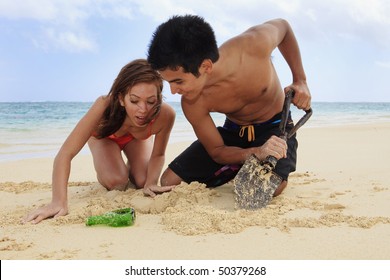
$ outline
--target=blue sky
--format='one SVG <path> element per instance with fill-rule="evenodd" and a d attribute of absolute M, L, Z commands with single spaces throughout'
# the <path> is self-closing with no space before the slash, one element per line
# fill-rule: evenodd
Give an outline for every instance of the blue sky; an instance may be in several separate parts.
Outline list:
<path fill-rule="evenodd" d="M 150 38 L 156 27 L 171 16 L 177 14 L 197 14 L 204 17 L 214 28 L 219 44 L 252 26 L 274 18 L 285 18 L 290 22 L 298 39 L 309 84 L 314 101 L 390 102 L 390 0 L 329 0 L 325 1 L 299 0 L 206 0 L 182 1 L 174 0 L 0 0 L 0 102 L 17 101 L 94 101 L 99 95 L 106 94 L 121 67 L 135 58 L 145 57 Z M 274 62 L 283 86 L 291 84 L 291 74 L 281 55 L 276 51 L 274 55 Z M 179 101 L 178 96 L 172 96 L 167 85 L 164 92 L 167 101 Z"/>

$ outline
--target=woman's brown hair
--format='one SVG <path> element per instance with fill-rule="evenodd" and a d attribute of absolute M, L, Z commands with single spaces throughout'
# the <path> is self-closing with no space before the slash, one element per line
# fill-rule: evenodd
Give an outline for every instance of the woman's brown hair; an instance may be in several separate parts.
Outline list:
<path fill-rule="evenodd" d="M 162 97 L 163 82 L 161 77 L 157 71 L 153 70 L 148 62 L 144 59 L 138 59 L 129 63 L 122 68 L 114 82 L 107 96 L 110 100 L 110 104 L 105 111 L 97 131 L 97 138 L 103 138 L 113 134 L 121 127 L 126 117 L 126 109 L 120 104 L 120 100 L 124 98 L 131 88 L 135 85 L 141 83 L 147 83 L 154 84 L 157 89 L 157 103 L 151 111 L 148 118 L 148 122 L 154 119 L 161 109 Z"/>

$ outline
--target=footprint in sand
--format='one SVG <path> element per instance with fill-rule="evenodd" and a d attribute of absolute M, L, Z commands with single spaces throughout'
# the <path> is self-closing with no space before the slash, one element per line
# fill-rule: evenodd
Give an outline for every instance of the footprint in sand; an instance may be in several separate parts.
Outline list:
<path fill-rule="evenodd" d="M 331 193 L 329 197 L 332 198 L 336 198 L 338 196 L 344 195 L 347 193 L 343 192 L 334 192 L 332 193 Z"/>
<path fill-rule="evenodd" d="M 3 237 L 5 238 L 0 239 L 0 251 L 22 251 L 26 250 L 31 247 L 32 247 L 32 243 L 27 243 L 17 242 L 16 239 L 11 238 L 7 237 Z"/>
<path fill-rule="evenodd" d="M 324 206 L 324 210 L 341 210 L 347 208 L 344 205 L 336 203 L 337 204 L 325 204 Z"/>
<path fill-rule="evenodd" d="M 327 181 L 324 179 L 322 179 L 316 178 L 316 175 L 310 172 L 306 172 L 304 173 L 297 173 L 293 174 L 290 176 L 292 179 L 295 185 L 306 185 L 315 183 Z"/>
<path fill-rule="evenodd" d="M 82 250 L 76 249 L 78 250 L 68 250 L 62 249 L 59 251 L 54 251 L 40 254 L 39 257 L 41 259 L 60 259 L 58 260 L 74 259 L 78 256 L 76 255 Z"/>

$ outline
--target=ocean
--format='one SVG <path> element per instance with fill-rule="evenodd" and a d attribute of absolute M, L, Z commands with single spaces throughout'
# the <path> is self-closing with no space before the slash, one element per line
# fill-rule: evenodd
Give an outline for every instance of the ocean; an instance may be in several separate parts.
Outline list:
<path fill-rule="evenodd" d="M 0 102 L 0 162 L 31 158 L 52 157 L 57 153 L 63 142 L 80 119 L 87 111 L 93 103 L 85 102 Z M 390 103 L 341 103 L 312 102 L 313 115 L 304 127 L 318 127 L 383 122 L 390 122 Z M 186 141 L 194 141 L 196 137 L 191 126 L 183 115 L 179 102 L 167 102 L 176 110 L 176 121 L 170 139 L 170 144 Z M 213 113 L 212 116 L 217 126 L 223 125 L 225 118 L 222 114 Z M 292 118 L 296 121 L 305 113 L 292 106 Z M 87 145 L 82 149 L 81 154 L 89 154 Z"/>

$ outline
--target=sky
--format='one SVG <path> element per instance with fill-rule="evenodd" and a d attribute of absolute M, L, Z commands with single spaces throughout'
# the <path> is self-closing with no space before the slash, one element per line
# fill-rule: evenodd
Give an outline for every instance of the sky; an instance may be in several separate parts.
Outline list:
<path fill-rule="evenodd" d="M 98 96 L 107 94 L 121 67 L 135 58 L 146 58 L 147 48 L 151 37 L 157 26 L 174 15 L 194 14 L 202 16 L 214 29 L 219 45 L 228 39 L 241 33 L 250 27 L 274 18 L 284 18 L 290 22 L 298 41 L 313 102 L 390 102 L 390 1 L 386 0 L 239 0 L 185 0 L 12 0 L 0 0 L 0 102 L 39 101 L 94 101 Z M 273 60 L 283 87 L 292 83 L 291 71 L 279 52 L 275 50 Z M 179 96 L 170 94 L 169 86 L 165 84 L 164 95 L 166 101 L 180 101 Z"/>

